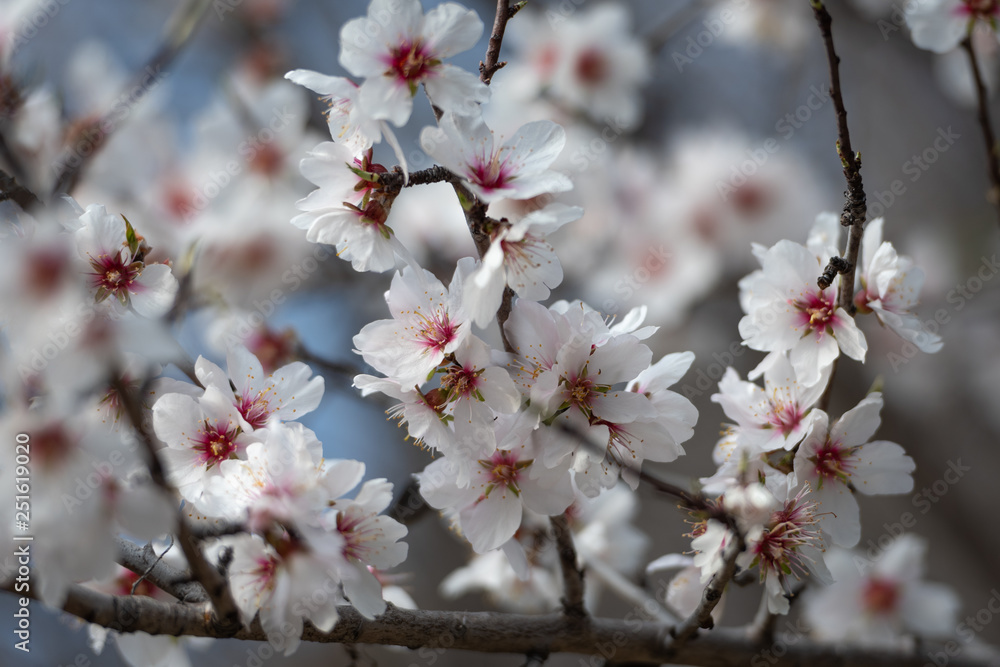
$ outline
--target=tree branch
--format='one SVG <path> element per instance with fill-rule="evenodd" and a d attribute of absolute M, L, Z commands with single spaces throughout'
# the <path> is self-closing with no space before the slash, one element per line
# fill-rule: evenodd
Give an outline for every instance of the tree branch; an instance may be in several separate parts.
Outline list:
<path fill-rule="evenodd" d="M 184 602 L 204 602 L 209 600 L 203 587 L 192 579 L 190 573 L 179 570 L 159 560 L 150 545 L 140 546 L 119 537 L 115 539 L 118 549 L 117 562 L 137 574 L 145 575 L 146 579 L 164 591 Z"/>
<path fill-rule="evenodd" d="M 733 539 L 725 548 L 723 558 L 723 567 L 713 578 L 705 589 L 701 602 L 698 607 L 680 626 L 675 628 L 672 632 L 674 640 L 669 647 L 671 651 L 678 651 L 684 647 L 688 640 L 695 636 L 700 628 L 711 629 L 715 626 L 712 614 L 727 586 L 736 573 L 736 560 L 745 548 L 743 537 L 737 531 L 729 531 Z"/>
<path fill-rule="evenodd" d="M 583 624 L 562 614 L 526 615 L 489 612 L 456 612 L 400 609 L 388 603 L 386 612 L 374 620 L 367 619 L 351 606 L 338 607 L 340 619 L 330 633 L 322 633 L 306 621 L 302 640 L 326 643 L 360 643 L 434 649 L 461 649 L 487 653 L 537 655 L 561 652 L 599 656 L 607 660 L 659 664 L 670 661 L 683 664 L 722 667 L 746 665 L 762 648 L 741 629 L 720 628 L 674 651 L 666 643 L 670 626 L 631 618 L 625 620 L 594 618 Z M 142 632 L 180 636 L 223 637 L 206 612 L 207 604 L 166 603 L 146 596 L 112 596 L 77 585 L 71 587 L 63 610 L 90 622 L 123 632 Z M 790 667 L 806 664 L 817 667 L 923 667 L 926 661 L 925 651 L 944 651 L 942 643 L 923 642 L 920 654 L 842 646 L 820 645 L 804 639 L 784 646 L 785 652 L 769 654 L 769 667 Z M 257 619 L 247 628 L 240 628 L 233 638 L 260 641 L 267 639 Z M 971 659 L 958 654 L 948 664 L 955 667 L 978 667 L 990 664 L 987 659 Z"/>
<path fill-rule="evenodd" d="M 479 68 L 481 81 L 486 85 L 490 85 L 493 75 L 507 64 L 506 61 L 498 61 L 507 22 L 524 6 L 527 2 L 516 2 L 512 7 L 509 0 L 497 0 L 497 5 L 492 32 L 488 44 L 485 63 L 481 61 Z"/>
<path fill-rule="evenodd" d="M 998 148 L 989 113 L 986 88 L 983 81 L 981 72 L 976 54 L 969 35 L 960 43 L 968 55 L 976 89 L 978 108 L 978 120 L 981 127 L 987 152 L 988 171 L 991 187 L 987 197 L 988 201 L 996 208 L 1000 217 L 1000 157 L 998 157 Z"/>
<path fill-rule="evenodd" d="M 42 203 L 32 191 L 18 183 L 16 179 L 11 175 L 0 169 L 0 202 L 9 200 L 13 201 L 21 207 L 26 212 Z"/>
<path fill-rule="evenodd" d="M 564 595 L 562 600 L 564 613 L 568 616 L 579 619 L 585 618 L 587 614 L 584 603 L 584 571 L 578 564 L 577 554 L 574 544 L 571 530 L 564 514 L 551 516 L 550 521 L 558 551 L 563 584 L 563 591 Z"/>

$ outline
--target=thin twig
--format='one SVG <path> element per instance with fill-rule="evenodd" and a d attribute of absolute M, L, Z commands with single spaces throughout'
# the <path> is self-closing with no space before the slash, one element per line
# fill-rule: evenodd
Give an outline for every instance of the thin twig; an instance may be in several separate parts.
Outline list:
<path fill-rule="evenodd" d="M 511 6 L 509 0 L 497 0 L 497 5 L 492 32 L 488 43 L 485 62 L 479 64 L 480 78 L 484 84 L 489 85 L 494 74 L 506 65 L 506 61 L 498 61 L 507 22 L 512 17 L 524 6 L 527 2 L 518 2 Z"/>
<path fill-rule="evenodd" d="M 842 274 L 838 304 L 851 314 L 855 313 L 854 298 L 855 269 L 867 214 L 866 198 L 860 171 L 861 165 L 860 155 L 852 148 L 847 121 L 847 114 L 842 95 L 839 71 L 840 59 L 835 50 L 832 34 L 832 18 L 822 2 L 810 0 L 824 42 L 831 80 L 830 94 L 835 106 L 838 130 L 838 141 L 837 146 L 848 188 L 841 224 L 849 228 L 848 240 L 843 259 L 847 262 L 838 269 Z"/>
<path fill-rule="evenodd" d="M 705 589 L 699 606 L 681 625 L 676 627 L 672 633 L 674 639 L 668 648 L 672 651 L 679 651 L 696 634 L 699 629 L 711 629 L 715 626 L 712 613 L 721 598 L 726 586 L 733 578 L 736 573 L 736 560 L 745 548 L 744 540 L 740 534 L 730 531 L 731 541 L 726 545 L 723 555 L 723 565 L 720 571 L 716 573 Z"/>
<path fill-rule="evenodd" d="M 118 563 L 137 574 L 141 574 L 160 589 L 184 602 L 208 602 L 208 597 L 201 585 L 192 580 L 190 573 L 179 570 L 159 559 L 149 545 L 143 547 L 118 537 L 116 541 L 118 555 L 116 559 Z"/>
<path fill-rule="evenodd" d="M 962 46 L 968 55 L 976 89 L 978 106 L 978 120 L 981 127 L 987 152 L 988 168 L 988 173 L 991 184 L 987 199 L 996 209 L 1000 217 L 1000 157 L 998 157 L 998 148 L 989 113 L 986 88 L 984 84 L 978 60 L 970 37 L 965 38 L 962 42 Z"/>
<path fill-rule="evenodd" d="M 129 592 L 134 595 L 139 584 L 145 581 L 154 568 L 161 562 L 164 557 L 174 545 L 173 536 L 170 536 L 170 542 L 161 554 L 157 556 L 153 562 L 143 571 L 133 584 Z M 149 550 L 152 550 L 151 545 Z"/>
<path fill-rule="evenodd" d="M 562 575 L 564 597 L 562 601 L 564 613 L 568 616 L 581 619 L 588 616 L 584 605 L 584 572 L 577 562 L 577 554 L 573 541 L 572 532 L 564 514 L 551 516 L 550 521 L 557 547 Z"/>
<path fill-rule="evenodd" d="M 644 589 L 636 585 L 610 565 L 597 556 L 589 557 L 585 552 L 581 552 L 587 573 L 606 585 L 621 598 L 634 606 L 639 611 L 653 620 L 672 625 L 679 622 L 678 617 L 664 606 Z"/>
<path fill-rule="evenodd" d="M 294 356 L 300 360 L 314 365 L 328 372 L 346 376 L 352 378 L 362 373 L 361 369 L 350 363 L 330 360 L 319 356 L 309 350 L 297 340 L 294 350 Z"/>

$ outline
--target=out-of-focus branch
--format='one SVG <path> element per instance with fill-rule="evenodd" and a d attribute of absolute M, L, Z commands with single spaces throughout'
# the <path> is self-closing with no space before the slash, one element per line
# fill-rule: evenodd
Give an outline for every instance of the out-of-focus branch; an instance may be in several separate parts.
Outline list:
<path fill-rule="evenodd" d="M 13 201 L 20 206 L 23 210 L 28 211 L 35 206 L 39 206 L 41 202 L 33 192 L 21 184 L 11 175 L 0 169 L 0 202 L 9 200 Z"/>
<path fill-rule="evenodd" d="M 117 562 L 137 574 L 144 575 L 146 579 L 164 591 L 184 602 L 201 602 L 208 601 L 208 597 L 201 585 L 191 580 L 190 574 L 177 569 L 159 559 L 150 545 L 141 546 L 116 537 L 118 551 Z"/>
<path fill-rule="evenodd" d="M 987 153 L 988 171 L 991 187 L 987 197 L 989 201 L 997 210 L 998 216 L 1000 216 L 1000 156 L 998 156 L 998 147 L 989 113 L 987 91 L 985 87 L 977 57 L 970 37 L 966 37 L 962 42 L 962 47 L 968 55 L 976 89 L 978 108 L 977 116 L 983 135 Z"/>
<path fill-rule="evenodd" d="M 550 517 L 550 522 L 554 535 L 559 558 L 563 584 L 563 597 L 562 601 L 564 613 L 568 616 L 580 619 L 588 616 L 584 605 L 584 572 L 578 563 L 577 553 L 573 541 L 572 533 L 564 514 Z"/>
<path fill-rule="evenodd" d="M 165 37 L 155 53 L 125 86 L 123 97 L 131 98 L 131 91 L 143 88 L 149 78 L 159 76 L 169 67 L 189 42 L 208 9 L 213 5 L 212 0 L 188 0 L 173 15 L 167 28 Z M 71 146 L 60 159 L 61 169 L 56 177 L 51 199 L 72 191 L 89 160 L 93 158 L 122 120 L 120 110 L 116 106 L 103 115 L 93 126 L 99 133 L 91 150 L 84 154 L 78 154 L 75 146 Z"/>

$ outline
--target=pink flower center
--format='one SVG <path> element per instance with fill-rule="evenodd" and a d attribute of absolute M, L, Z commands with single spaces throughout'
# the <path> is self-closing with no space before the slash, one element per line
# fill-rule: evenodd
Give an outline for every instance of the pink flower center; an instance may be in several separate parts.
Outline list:
<path fill-rule="evenodd" d="M 127 253 L 120 252 L 113 255 L 102 254 L 95 258 L 91 257 L 92 277 L 92 282 L 95 287 L 117 297 L 121 298 L 131 292 L 138 291 L 135 282 L 141 272 L 142 266 L 141 262 L 126 263 L 125 259 Z"/>
<path fill-rule="evenodd" d="M 236 408 L 248 423 L 256 430 L 265 426 L 272 412 L 268 401 L 265 395 L 266 392 L 262 392 L 255 395 L 248 393 L 237 396 Z"/>
<path fill-rule="evenodd" d="M 200 454 L 199 461 L 210 468 L 224 460 L 231 458 L 235 453 L 237 449 L 236 439 L 238 434 L 238 428 L 230 427 L 230 423 L 209 425 L 206 421 L 203 429 L 199 429 L 199 434 L 194 440 L 194 449 Z"/>
<path fill-rule="evenodd" d="M 417 334 L 417 338 L 424 347 L 443 353 L 447 346 L 456 339 L 458 328 L 450 319 L 447 313 L 436 312 L 429 318 L 422 313 L 418 313 L 418 317 L 423 320 L 423 325 Z"/>
<path fill-rule="evenodd" d="M 800 323 L 818 334 L 825 332 L 836 322 L 836 306 L 832 291 L 829 295 L 825 292 L 810 292 L 803 298 L 795 301 L 791 304 L 799 311 Z"/>
<path fill-rule="evenodd" d="M 853 463 L 849 458 L 849 450 L 844 450 L 839 444 L 827 441 L 810 460 L 814 462 L 815 468 L 815 473 L 820 480 L 820 485 L 825 480 L 847 482 L 853 469 Z"/>
<path fill-rule="evenodd" d="M 490 160 L 482 159 L 470 166 L 469 180 L 478 184 L 484 189 L 490 191 L 505 188 L 513 179 L 512 174 L 514 170 L 508 165 L 506 158 L 501 162 L 499 152 L 490 156 Z"/>
<path fill-rule="evenodd" d="M 27 286 L 31 294 L 41 299 L 46 299 L 56 295 L 59 287 L 66 276 L 69 263 L 66 253 L 60 248 L 42 248 L 32 252 L 26 264 L 27 271 L 26 280 Z"/>
<path fill-rule="evenodd" d="M 578 57 L 575 66 L 575 73 L 577 78 L 584 84 L 590 86 L 596 86 L 604 82 L 607 78 L 609 69 L 607 61 L 602 51 L 596 48 L 587 48 Z"/>
<path fill-rule="evenodd" d="M 987 20 L 1000 14 L 1000 4 L 995 0 L 964 0 L 964 6 L 957 9 L 960 14 L 962 14 Z"/>
<path fill-rule="evenodd" d="M 414 42 L 404 42 L 391 52 L 388 63 L 387 75 L 394 76 L 410 86 L 411 92 L 415 93 L 417 84 L 424 80 L 433 71 L 436 66 L 440 64 L 440 60 L 434 59 L 430 53 L 425 50 L 423 45 L 419 40 Z"/>
<path fill-rule="evenodd" d="M 816 526 L 815 512 L 816 502 L 803 502 L 804 490 L 794 498 L 786 502 L 783 508 L 773 513 L 768 524 L 770 525 L 753 548 L 755 556 L 759 559 L 762 579 L 769 573 L 780 576 L 789 574 L 798 578 L 808 572 L 807 562 L 809 558 L 801 553 L 801 548 L 807 546 L 821 547 L 821 535 Z"/>
<path fill-rule="evenodd" d="M 454 368 L 441 378 L 441 388 L 447 390 L 450 396 L 459 397 L 467 397 L 472 396 L 476 393 L 479 382 L 479 373 L 473 368 L 459 367 L 461 368 Z"/>
<path fill-rule="evenodd" d="M 31 452 L 34 459 L 39 461 L 44 467 L 50 467 L 56 465 L 69 458 L 77 445 L 77 440 L 69 435 L 60 423 L 53 423 L 31 434 Z"/>
<path fill-rule="evenodd" d="M 768 421 L 771 426 L 780 430 L 786 437 L 795 430 L 799 426 L 804 414 L 804 413 L 795 402 L 785 404 L 776 399 L 772 399 L 772 410 L 768 416 Z"/>
<path fill-rule="evenodd" d="M 865 609 L 874 614 L 883 615 L 891 614 L 896 610 L 900 595 L 899 587 L 895 582 L 884 579 L 874 578 L 867 580 L 862 594 L 863 602 Z"/>

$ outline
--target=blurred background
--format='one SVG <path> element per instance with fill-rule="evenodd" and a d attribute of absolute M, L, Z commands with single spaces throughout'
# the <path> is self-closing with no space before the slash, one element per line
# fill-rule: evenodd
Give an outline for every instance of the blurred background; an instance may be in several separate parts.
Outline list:
<path fill-rule="evenodd" d="M 564 227 L 552 240 L 567 276 L 553 298 L 581 298 L 611 317 L 647 304 L 654 356 L 691 349 L 697 360 L 676 389 L 696 403 L 701 417 L 685 458 L 648 469 L 683 484 L 714 473 L 711 452 L 726 418 L 710 397 L 728 364 L 745 375 L 763 355 L 739 346 L 737 281 L 756 267 L 749 244 L 804 240 L 818 213 L 841 210 L 845 185 L 835 148 L 836 130 L 825 57 L 811 10 L 804 0 L 655 1 L 534 0 L 509 23 L 486 119 L 499 134 L 509 134 L 526 121 L 549 117 L 565 125 L 569 139 L 556 168 L 572 176 L 576 188 L 559 200 L 584 206 L 585 218 Z M 222 360 L 227 341 L 238 339 L 279 360 L 294 337 L 316 358 L 362 367 L 350 339 L 367 322 L 384 317 L 389 274 L 357 273 L 337 258 L 321 260 L 289 220 L 312 185 L 298 174 L 298 161 L 328 134 L 321 101 L 281 77 L 297 67 L 340 76 L 338 33 L 345 21 L 365 13 L 367 1 L 214 0 L 173 62 L 159 69 L 147 66 L 185 10 L 178 1 L 52 0 L 40 3 L 0 2 L 0 27 L 17 38 L 2 83 L 4 165 L 39 194 L 52 190 L 68 145 L 94 147 L 71 191 L 82 207 L 97 202 L 126 215 L 158 251 L 193 270 L 195 291 L 178 334 L 190 354 Z M 870 316 L 860 322 L 869 342 L 867 364 L 840 363 L 830 412 L 838 416 L 879 383 L 887 401 L 878 438 L 899 442 L 918 463 L 912 495 L 860 499 L 865 550 L 908 510 L 917 516 L 912 531 L 928 539 L 927 578 L 953 586 L 963 601 L 963 616 L 980 610 L 1000 585 L 1000 484 L 1000 293 L 997 213 L 989 203 L 985 153 L 964 53 L 939 56 L 914 48 L 901 15 L 903 1 L 856 0 L 830 4 L 853 145 L 861 153 L 870 217 L 885 216 L 885 237 L 926 272 L 920 318 L 938 318 L 945 348 L 934 356 L 917 352 Z M 363 459 L 369 477 L 387 477 L 401 489 L 431 458 L 406 441 L 378 400 L 362 400 L 347 375 L 317 366 L 328 386 L 322 407 L 302 420 L 323 440 L 326 457 Z M 448 280 L 458 257 L 475 254 L 456 199 L 447 186 L 421 186 L 401 194 L 388 223 L 424 265 Z M 476 592 L 445 599 L 438 584 L 467 563 L 472 552 L 431 511 L 410 522 L 409 552 L 400 583 L 421 609 L 495 609 L 497 600 Z M 519 665 L 524 658 L 356 646 L 356 657 L 339 645 L 303 645 L 293 657 L 269 657 L 267 665 L 466 665 Z M 80 623 L 38 611 L 32 653 L 27 658 L 3 641 L 0 663 L 22 665 L 125 665 L 111 645 L 95 657 Z M 685 515 L 645 485 L 638 491 L 633 524 L 649 538 L 628 541 L 626 575 L 639 582 L 645 564 L 662 554 L 690 549 Z M 253 665 L 260 655 L 258 644 L 224 641 L 188 645 L 191 665 Z M 416 137 L 435 120 L 422 94 L 408 125 L 397 132 L 411 171 L 431 165 Z M 722 624 L 737 625 L 752 620 L 760 590 L 751 586 L 730 592 Z M 496 3 L 468 0 L 487 26 L 479 45 L 451 61 L 474 72 L 483 56 Z M 986 31 L 972 35 L 992 91 L 997 75 L 997 39 Z M 594 604 L 600 615 L 623 616 L 632 606 L 606 590 Z M 99 141 L 87 137 L 100 117 L 114 118 L 113 132 Z M 942 481 L 957 462 L 971 468 L 955 484 Z M 992 624 L 978 638 L 1000 642 L 1000 624 Z M 391 168 L 396 159 L 383 143 L 375 156 Z M 548 665 L 579 665 L 580 657 L 556 656 Z M 10 619 L 11 598 L 0 595 L 0 616 Z M 187 252 L 194 237 L 204 239 L 195 258 Z"/>

